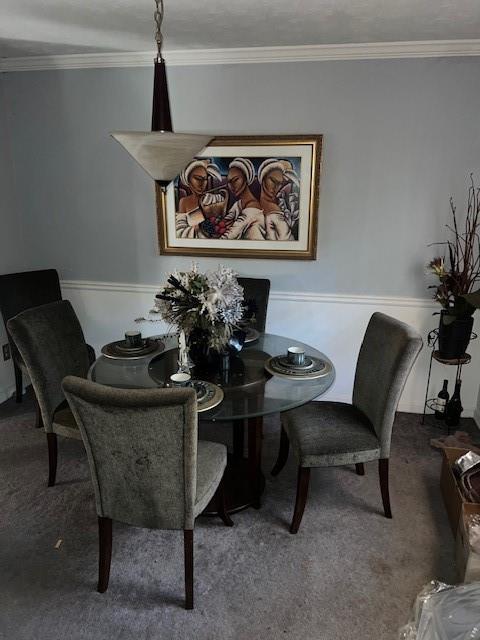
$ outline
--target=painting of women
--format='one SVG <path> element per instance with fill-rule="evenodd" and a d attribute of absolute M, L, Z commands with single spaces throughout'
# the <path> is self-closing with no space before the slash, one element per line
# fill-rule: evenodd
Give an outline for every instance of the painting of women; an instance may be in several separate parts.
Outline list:
<path fill-rule="evenodd" d="M 157 187 L 157 211 L 159 244 L 162 253 L 177 255 L 284 257 L 294 259 L 313 259 L 316 251 L 316 225 L 318 209 L 318 193 L 322 140 L 322 135 L 297 135 L 293 136 L 273 136 L 217 137 L 206 146 L 164 190 Z"/>

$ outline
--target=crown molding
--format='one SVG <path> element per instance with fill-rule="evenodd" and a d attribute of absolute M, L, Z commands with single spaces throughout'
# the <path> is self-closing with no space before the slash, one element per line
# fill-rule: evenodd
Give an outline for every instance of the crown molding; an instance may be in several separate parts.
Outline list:
<path fill-rule="evenodd" d="M 470 40 L 451 40 L 342 44 L 209 49 L 175 50 L 164 52 L 168 66 L 176 66 L 261 63 L 342 60 L 462 57 L 480 56 L 480 38 Z M 151 52 L 131 52 L 37 56 L 0 59 L 0 72 L 38 71 L 45 70 L 147 67 L 152 66 L 155 53 Z"/>

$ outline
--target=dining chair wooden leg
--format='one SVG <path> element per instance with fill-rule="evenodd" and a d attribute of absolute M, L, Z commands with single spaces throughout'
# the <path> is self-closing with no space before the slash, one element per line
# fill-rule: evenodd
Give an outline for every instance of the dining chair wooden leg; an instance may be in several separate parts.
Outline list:
<path fill-rule="evenodd" d="M 279 451 L 277 460 L 273 468 L 272 467 L 271 475 L 274 476 L 278 475 L 285 465 L 287 461 L 289 453 L 289 441 L 288 436 L 283 426 L 282 425 L 281 429 Z"/>
<path fill-rule="evenodd" d="M 58 452 L 57 441 L 57 435 L 52 432 L 46 433 L 47 439 L 48 455 L 49 467 L 48 486 L 50 487 L 55 485 L 57 466 L 57 456 Z"/>
<path fill-rule="evenodd" d="M 303 515 L 306 503 L 308 493 L 310 474 L 310 468 L 300 466 L 298 469 L 297 490 L 296 495 L 296 499 L 294 513 L 290 529 L 290 534 L 297 534 Z"/>
<path fill-rule="evenodd" d="M 392 518 L 389 493 L 389 459 L 379 459 L 379 471 L 380 485 L 385 517 L 388 518 Z"/>
<path fill-rule="evenodd" d="M 16 403 L 21 403 L 23 398 L 23 380 L 22 371 L 20 367 L 14 362 L 14 368 L 15 384 L 16 394 L 15 392 Z"/>
<path fill-rule="evenodd" d="M 216 491 L 216 499 L 218 514 L 221 519 L 226 526 L 232 527 L 234 524 L 232 520 L 226 510 L 225 492 L 224 481 L 223 477 Z"/>
<path fill-rule="evenodd" d="M 38 401 L 39 400 L 35 400 L 36 404 L 36 416 L 35 427 L 39 429 L 43 428 L 43 421 L 40 408 Z"/>
<path fill-rule="evenodd" d="M 365 474 L 365 472 L 364 463 L 356 463 L 355 466 L 357 475 L 362 476 L 366 475 Z"/>
<path fill-rule="evenodd" d="M 112 546 L 112 519 L 98 516 L 99 545 L 99 572 L 97 589 L 99 593 L 104 593 L 108 587 L 110 571 Z"/>
<path fill-rule="evenodd" d="M 194 588 L 193 567 L 194 561 L 193 538 L 193 530 L 184 530 L 184 557 L 185 579 L 185 609 L 190 610 L 194 608 Z"/>

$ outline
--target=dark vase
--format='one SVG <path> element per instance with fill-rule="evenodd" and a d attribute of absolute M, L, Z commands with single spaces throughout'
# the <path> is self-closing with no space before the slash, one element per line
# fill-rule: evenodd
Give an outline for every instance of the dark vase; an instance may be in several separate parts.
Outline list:
<path fill-rule="evenodd" d="M 450 323 L 445 323 L 446 318 L 450 315 L 448 310 L 441 310 L 438 337 L 438 348 L 440 357 L 444 359 L 458 359 L 463 357 L 470 341 L 473 324 L 473 316 L 468 316 L 458 317 Z"/>
<path fill-rule="evenodd" d="M 187 339 L 187 343 L 190 359 L 193 363 L 197 371 L 207 371 L 218 365 L 218 353 L 209 347 L 209 333 L 201 329 L 194 329 L 189 335 Z"/>
<path fill-rule="evenodd" d="M 246 335 L 245 331 L 239 330 L 235 330 L 232 334 L 227 345 L 222 352 L 216 350 L 209 347 L 209 332 L 202 329 L 194 329 L 189 335 L 187 339 L 190 360 L 194 363 L 197 372 L 202 371 L 222 370 L 229 367 L 228 361 L 242 350 Z"/>

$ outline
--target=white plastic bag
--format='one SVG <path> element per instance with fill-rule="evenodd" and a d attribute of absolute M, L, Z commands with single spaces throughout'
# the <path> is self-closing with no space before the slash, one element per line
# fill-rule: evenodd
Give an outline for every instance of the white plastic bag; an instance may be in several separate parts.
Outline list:
<path fill-rule="evenodd" d="M 455 587 L 434 581 L 425 586 L 417 597 L 413 612 L 413 619 L 404 627 L 400 631 L 399 640 L 480 640 L 480 582 L 463 585 Z"/>

